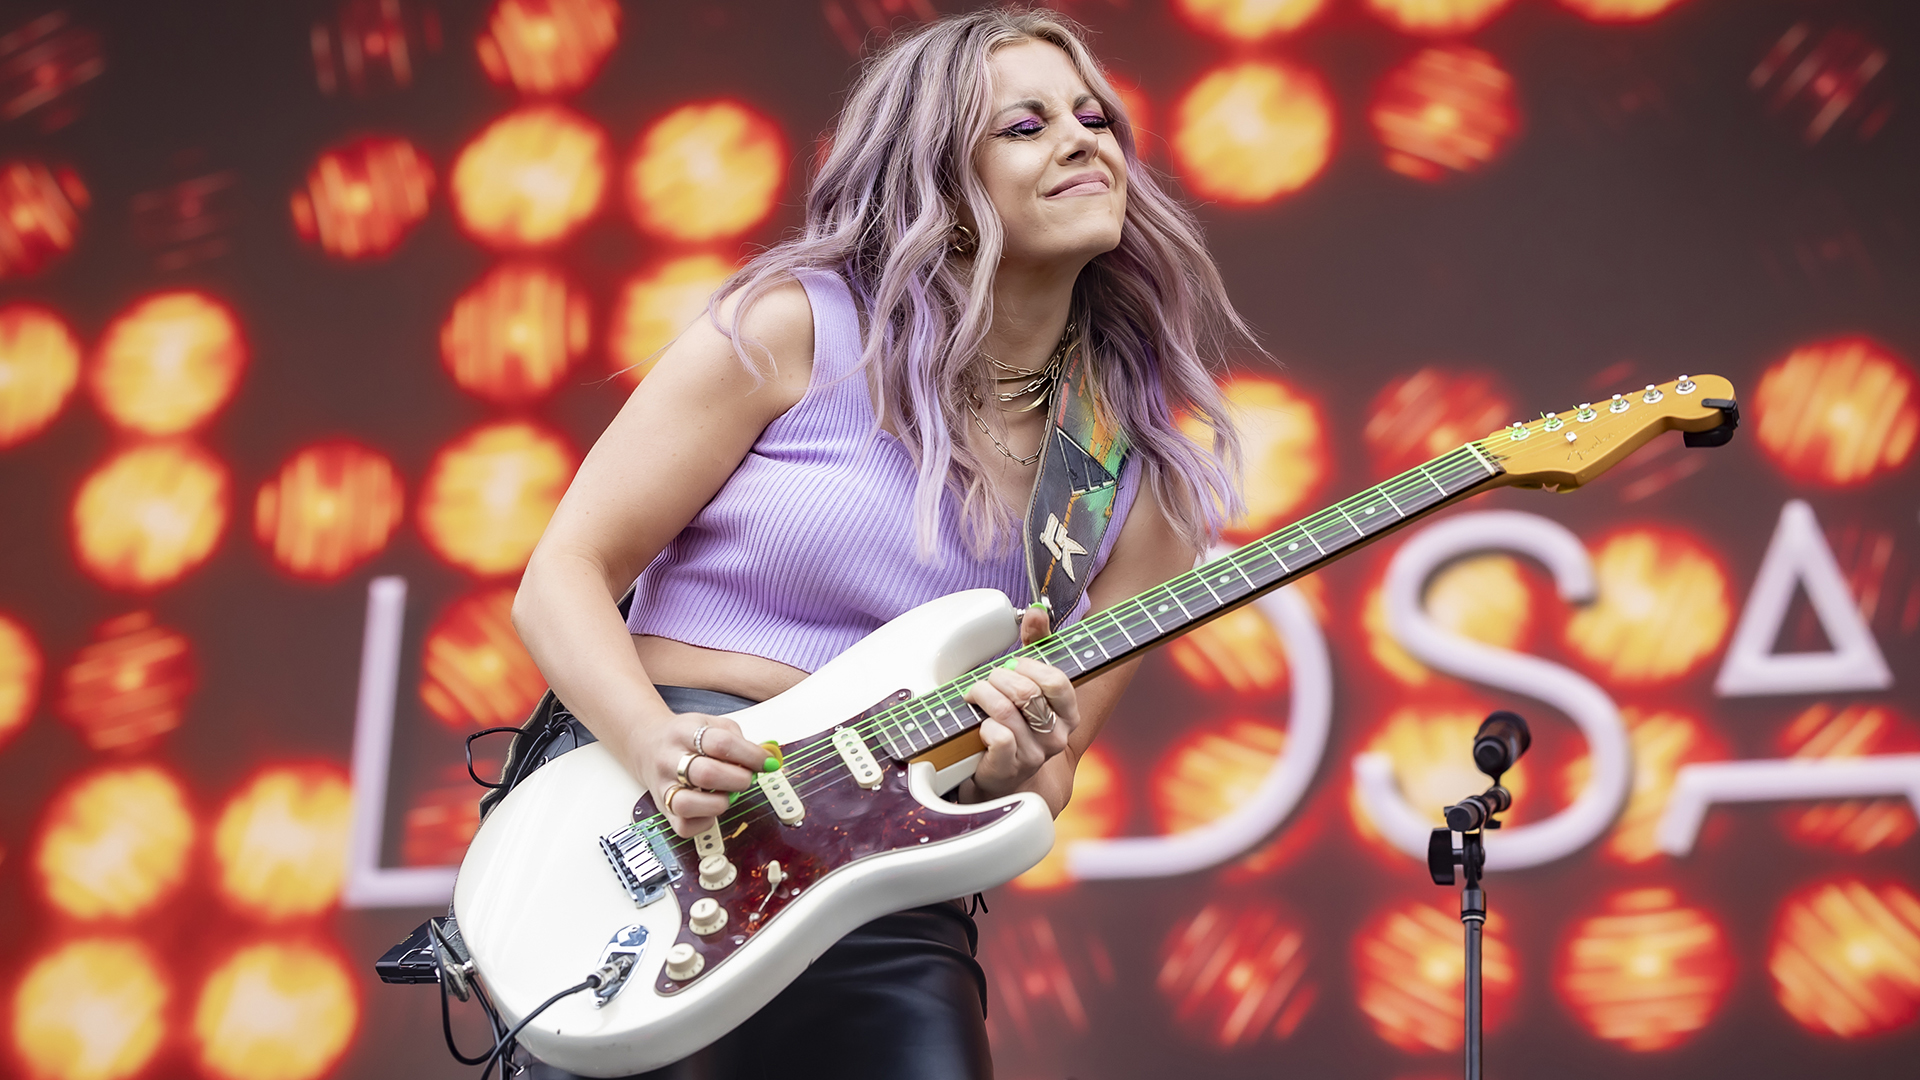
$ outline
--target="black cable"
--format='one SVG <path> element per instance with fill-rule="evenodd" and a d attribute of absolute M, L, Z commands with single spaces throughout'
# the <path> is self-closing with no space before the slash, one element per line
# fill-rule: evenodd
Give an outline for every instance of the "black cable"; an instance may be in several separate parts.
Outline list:
<path fill-rule="evenodd" d="M 501 1062 L 503 1080 L 505 1076 L 504 1053 L 510 1053 L 518 1034 L 545 1010 L 562 999 L 584 990 L 597 988 L 603 982 L 597 973 L 585 980 L 552 996 L 533 1010 L 508 1032 L 489 1057 L 479 1080 L 487 1080 L 496 1062 Z"/>
<path fill-rule="evenodd" d="M 444 981 L 439 982 L 444 1037 L 449 1051 L 461 1064 L 471 1066 L 484 1064 L 499 1051 L 499 1030 L 490 1023 L 495 1041 L 492 1051 L 487 1055 L 468 1057 L 460 1052 L 451 1031 L 448 993 Z"/>

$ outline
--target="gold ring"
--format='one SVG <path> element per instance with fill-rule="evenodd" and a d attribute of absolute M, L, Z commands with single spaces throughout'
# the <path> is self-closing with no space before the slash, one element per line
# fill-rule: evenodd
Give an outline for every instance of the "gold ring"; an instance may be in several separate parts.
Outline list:
<path fill-rule="evenodd" d="M 681 791 L 687 789 L 691 786 L 675 782 L 664 792 L 659 804 L 663 811 L 670 814 L 674 813 L 672 804 L 674 797 Z"/>
<path fill-rule="evenodd" d="M 1055 728 L 1057 717 L 1042 695 L 1036 695 L 1021 706 L 1021 712 L 1029 728 L 1038 734 L 1051 733 Z M 1045 711 L 1042 717 L 1036 718 L 1031 710 L 1035 701 L 1041 702 Z"/>
<path fill-rule="evenodd" d="M 694 752 L 683 754 L 676 769 L 676 779 L 681 786 L 687 788 L 694 788 L 695 786 L 689 778 L 688 771 L 693 762 L 704 755 Z"/>

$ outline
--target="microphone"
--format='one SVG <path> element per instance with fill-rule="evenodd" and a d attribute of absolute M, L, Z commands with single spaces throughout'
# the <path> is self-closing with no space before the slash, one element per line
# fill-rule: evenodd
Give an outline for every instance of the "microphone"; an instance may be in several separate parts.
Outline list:
<path fill-rule="evenodd" d="M 1531 741 L 1530 732 L 1524 719 L 1514 712 L 1503 710 L 1491 713 L 1479 728 L 1474 742 L 1473 756 L 1478 769 L 1496 780 L 1516 762 L 1528 749 Z"/>

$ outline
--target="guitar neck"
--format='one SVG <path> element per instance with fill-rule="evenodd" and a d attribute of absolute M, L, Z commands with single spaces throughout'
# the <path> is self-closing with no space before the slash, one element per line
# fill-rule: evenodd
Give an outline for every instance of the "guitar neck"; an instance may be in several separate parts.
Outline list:
<path fill-rule="evenodd" d="M 1078 683 L 1229 612 L 1364 545 L 1385 532 L 1437 510 L 1498 478 L 1504 471 L 1479 444 L 1469 443 L 1123 602 L 1104 609 L 1015 652 L 1057 667 Z M 984 666 L 891 710 L 881 725 L 885 753 L 902 762 L 977 726 L 985 716 L 964 699 L 965 691 L 992 669 Z"/>

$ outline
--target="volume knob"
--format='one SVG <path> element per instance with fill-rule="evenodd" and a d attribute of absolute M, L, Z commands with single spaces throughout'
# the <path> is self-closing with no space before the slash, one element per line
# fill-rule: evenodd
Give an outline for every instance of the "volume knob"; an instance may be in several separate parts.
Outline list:
<path fill-rule="evenodd" d="M 700 887 L 708 891 L 716 891 L 726 887 L 734 881 L 737 875 L 737 869 L 724 855 L 716 854 L 707 856 L 700 861 L 698 869 Z"/>
<path fill-rule="evenodd" d="M 713 898 L 707 897 L 695 901 L 691 906 L 689 912 L 689 927 L 696 935 L 709 936 L 724 928 L 728 921 L 728 913 Z"/>
<path fill-rule="evenodd" d="M 691 944 L 683 942 L 674 945 L 667 953 L 665 971 L 669 979 L 683 982 L 697 976 L 704 968 L 704 959 Z"/>

